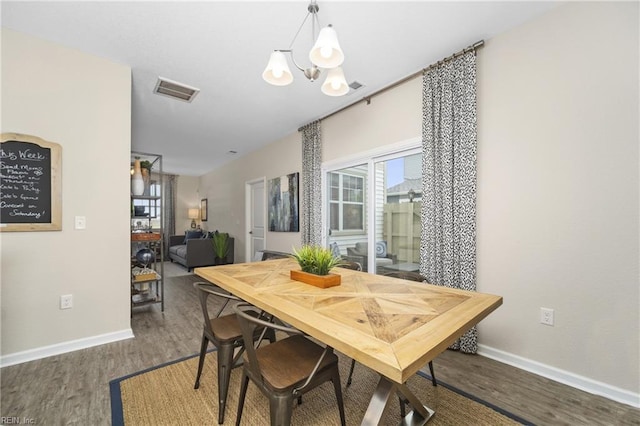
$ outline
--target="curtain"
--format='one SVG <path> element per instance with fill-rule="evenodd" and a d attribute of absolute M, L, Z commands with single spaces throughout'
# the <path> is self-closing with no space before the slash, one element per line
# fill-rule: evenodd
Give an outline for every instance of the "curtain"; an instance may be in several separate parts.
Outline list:
<path fill-rule="evenodd" d="M 423 200 L 421 215 L 422 225 L 420 254 L 421 260 L 420 271 L 430 283 L 459 289 L 476 291 L 476 143 L 476 62 L 475 51 L 470 51 L 456 58 L 427 70 L 423 78 L 422 174 L 423 178 L 422 186 Z M 451 347 L 467 353 L 477 353 L 477 332 L 475 326 Z"/>
<path fill-rule="evenodd" d="M 177 198 L 177 182 L 178 176 L 170 174 L 164 174 L 163 177 L 162 187 L 164 191 L 164 196 L 162 208 L 162 216 L 164 223 L 164 233 L 165 249 L 164 247 L 165 256 L 168 260 L 168 248 L 169 238 L 171 235 L 175 235 L 175 209 Z"/>
<path fill-rule="evenodd" d="M 315 121 L 304 126 L 300 129 L 302 136 L 302 193 L 301 200 L 302 204 L 301 211 L 301 244 L 320 245 L 322 236 L 322 222 L 321 213 L 322 209 L 321 190 L 321 167 L 322 155 L 321 132 L 320 121 Z"/>

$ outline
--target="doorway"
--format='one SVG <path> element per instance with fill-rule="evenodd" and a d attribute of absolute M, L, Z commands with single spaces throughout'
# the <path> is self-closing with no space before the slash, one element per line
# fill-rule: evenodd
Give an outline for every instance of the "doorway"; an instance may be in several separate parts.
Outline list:
<path fill-rule="evenodd" d="M 263 177 L 246 183 L 245 187 L 246 207 L 246 212 L 245 217 L 247 218 L 246 225 L 247 238 L 248 244 L 246 245 L 245 258 L 247 262 L 261 260 L 260 254 L 264 249 L 266 245 L 266 234 L 265 230 L 266 218 L 266 209 L 265 205 L 266 195 L 266 189 L 265 178 Z"/>
<path fill-rule="evenodd" d="M 369 153 L 351 161 L 323 165 L 325 212 L 323 216 L 326 244 L 347 260 L 360 263 L 363 271 L 380 274 L 399 271 L 419 271 L 419 258 L 421 227 L 421 205 L 422 159 L 419 141 L 391 146 L 383 151 Z"/>

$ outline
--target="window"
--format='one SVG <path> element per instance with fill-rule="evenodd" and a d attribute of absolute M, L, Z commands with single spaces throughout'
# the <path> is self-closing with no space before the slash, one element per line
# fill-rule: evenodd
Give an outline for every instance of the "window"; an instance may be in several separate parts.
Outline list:
<path fill-rule="evenodd" d="M 365 220 L 365 208 L 364 204 L 365 190 L 365 180 L 363 176 L 332 172 L 329 177 L 329 222 L 329 226 L 332 231 L 351 231 L 364 232 Z"/>

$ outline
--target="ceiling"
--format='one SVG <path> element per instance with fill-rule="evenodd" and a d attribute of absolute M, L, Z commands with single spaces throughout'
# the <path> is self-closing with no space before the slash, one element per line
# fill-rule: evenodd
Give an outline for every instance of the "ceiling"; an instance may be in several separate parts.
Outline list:
<path fill-rule="evenodd" d="M 382 2 L 320 1 L 318 17 L 322 26 L 333 24 L 346 57 L 343 67 L 348 82 L 357 81 L 365 86 L 342 97 L 328 97 L 319 90 L 322 80 L 310 83 L 290 62 L 295 81 L 287 87 L 270 86 L 260 78 L 273 49 L 287 49 L 307 12 L 308 1 L 260 2 L 233 1 L 113 2 L 1 1 L 2 26 L 39 37 L 130 66 L 132 70 L 132 150 L 162 154 L 165 172 L 183 175 L 200 176 L 226 163 L 296 131 L 299 127 L 352 103 L 480 40 L 485 40 L 536 17 L 557 6 L 558 2 L 481 2 L 390 1 Z M 163 77 L 201 89 L 191 104 L 152 93 L 158 77 Z M 309 21 L 302 30 L 293 47 L 298 62 L 308 67 L 308 52 L 312 45 Z"/>

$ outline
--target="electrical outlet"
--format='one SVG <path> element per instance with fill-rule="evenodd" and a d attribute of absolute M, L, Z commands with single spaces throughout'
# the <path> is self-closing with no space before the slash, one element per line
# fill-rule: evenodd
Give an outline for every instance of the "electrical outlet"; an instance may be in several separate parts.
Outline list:
<path fill-rule="evenodd" d="M 73 307 L 73 297 L 70 293 L 69 295 L 64 295 L 60 296 L 60 309 L 69 309 Z"/>
<path fill-rule="evenodd" d="M 86 217 L 84 216 L 75 216 L 75 229 L 79 230 L 86 229 Z"/>
<path fill-rule="evenodd" d="M 540 323 L 546 325 L 553 326 L 554 324 L 554 310 L 549 308 L 545 308 L 541 307 L 540 310 Z"/>

